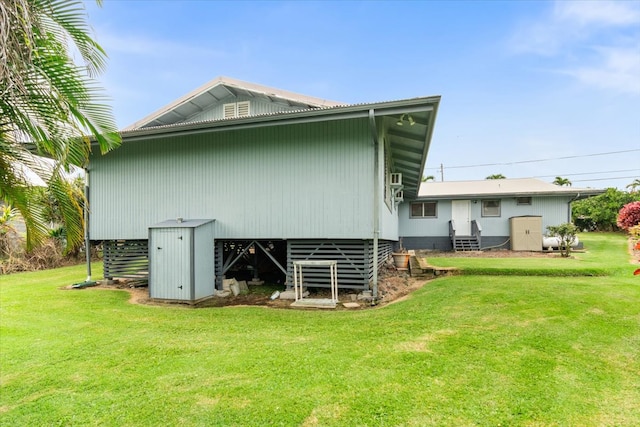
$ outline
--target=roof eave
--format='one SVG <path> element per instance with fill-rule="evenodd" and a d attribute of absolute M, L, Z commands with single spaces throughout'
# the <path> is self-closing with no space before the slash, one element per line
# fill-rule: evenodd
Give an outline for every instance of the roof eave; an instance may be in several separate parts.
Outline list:
<path fill-rule="evenodd" d="M 334 119 L 345 119 L 367 117 L 370 109 L 374 110 L 376 116 L 409 112 L 423 111 L 427 109 L 436 110 L 441 96 L 432 96 L 404 100 L 365 104 L 361 104 L 282 112 L 248 117 L 197 122 L 154 127 L 124 130 L 121 133 L 123 140 L 130 141 L 154 138 L 164 138 L 182 135 L 224 130 L 244 129 L 265 126 L 326 120 L 326 116 L 330 116 Z M 426 145 L 430 144 L 434 121 L 432 121 L 427 139 Z M 426 155 L 423 155 L 422 168 L 426 160 Z"/>

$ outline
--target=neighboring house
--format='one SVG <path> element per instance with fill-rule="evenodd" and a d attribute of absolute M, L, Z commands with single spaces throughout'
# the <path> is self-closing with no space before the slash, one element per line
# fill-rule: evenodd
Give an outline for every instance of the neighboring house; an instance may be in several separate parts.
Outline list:
<path fill-rule="evenodd" d="M 144 275 L 149 265 L 147 257 L 166 249 L 166 245 L 184 241 L 182 233 L 160 245 L 148 246 L 150 231 L 167 226 L 167 233 L 153 232 L 161 236 L 188 229 L 191 220 L 195 226 L 213 221 L 212 262 L 218 288 L 223 277 L 266 278 L 271 281 L 291 284 L 294 260 L 330 259 L 338 261 L 338 283 L 341 288 L 376 289 L 378 265 L 387 257 L 399 240 L 398 208 L 401 200 L 416 199 L 432 135 L 440 96 L 386 102 L 346 105 L 227 78 L 220 77 L 122 131 L 123 146 L 105 155 L 92 154 L 88 169 L 90 176 L 90 239 L 104 242 L 104 276 L 108 278 Z M 313 284 L 328 284 L 327 275 L 305 276 Z M 180 227 L 170 231 L 167 220 L 175 220 Z"/>
<path fill-rule="evenodd" d="M 571 202 L 583 198 L 601 194 L 604 190 L 558 186 L 535 179 L 494 179 L 480 181 L 428 182 L 422 183 L 417 199 L 400 205 L 400 233 L 404 247 L 410 249 L 469 250 L 493 247 L 520 250 L 542 250 L 542 237 L 547 227 L 571 222 Z"/>

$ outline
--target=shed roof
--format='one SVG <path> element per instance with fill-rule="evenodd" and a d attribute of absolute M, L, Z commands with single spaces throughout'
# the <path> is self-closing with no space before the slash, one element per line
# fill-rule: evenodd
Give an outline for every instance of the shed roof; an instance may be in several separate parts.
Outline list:
<path fill-rule="evenodd" d="M 195 114 L 206 109 L 210 105 L 231 96 L 245 95 L 260 98 L 274 102 L 283 102 L 290 106 L 297 107 L 303 109 L 327 107 L 341 105 L 342 103 L 308 96 L 227 77 L 221 76 L 212 80 L 161 108 L 140 120 L 128 126 L 123 130 L 128 130 L 173 124 L 181 122 Z"/>
<path fill-rule="evenodd" d="M 560 186 L 533 178 L 519 178 L 517 179 L 495 179 L 468 181 L 436 182 L 426 182 L 421 184 L 418 195 L 419 199 L 450 199 L 475 198 L 502 196 L 535 196 L 539 195 L 552 196 L 566 196 L 579 198 L 602 194 L 605 190 L 589 188 L 580 188 L 568 186 Z"/>

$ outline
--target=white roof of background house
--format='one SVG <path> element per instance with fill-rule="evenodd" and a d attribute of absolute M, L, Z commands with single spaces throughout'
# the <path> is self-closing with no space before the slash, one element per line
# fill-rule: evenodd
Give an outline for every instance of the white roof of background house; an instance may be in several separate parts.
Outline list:
<path fill-rule="evenodd" d="M 297 106 L 302 109 L 329 107 L 343 105 L 343 103 L 317 98 L 288 91 L 264 86 L 227 77 L 220 76 L 207 83 L 122 130 L 134 130 L 142 127 L 159 126 L 175 123 L 176 118 L 187 118 L 201 111 L 205 110 L 208 106 L 229 96 L 248 95 L 254 97 L 259 97 L 274 102 L 284 102 L 292 106 Z"/>
<path fill-rule="evenodd" d="M 493 179 L 469 181 L 435 182 L 425 182 L 421 184 L 418 194 L 419 199 L 446 199 L 483 198 L 499 196 L 533 196 L 537 195 L 556 196 L 586 197 L 600 194 L 606 192 L 604 190 L 589 188 L 580 188 L 569 186 L 560 186 L 532 178 L 520 178 L 518 179 Z"/>

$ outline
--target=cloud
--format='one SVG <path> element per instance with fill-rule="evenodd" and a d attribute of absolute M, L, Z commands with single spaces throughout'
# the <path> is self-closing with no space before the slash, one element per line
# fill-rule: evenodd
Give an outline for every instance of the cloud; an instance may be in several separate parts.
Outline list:
<path fill-rule="evenodd" d="M 593 25 L 606 27 L 613 26 L 627 26 L 636 24 L 640 22 L 640 10 L 635 2 L 593 1 L 562 1 L 555 4 L 553 15 L 557 21 L 570 24 L 584 27 Z"/>
<path fill-rule="evenodd" d="M 99 42 L 104 49 L 111 54 L 118 54 L 135 55 L 160 58 L 177 57 L 196 57 L 200 56 L 211 57 L 222 57 L 227 55 L 225 51 L 205 48 L 191 44 L 159 39 L 152 39 L 148 37 L 131 34 L 127 35 L 118 35 L 105 31 L 99 34 Z"/>
<path fill-rule="evenodd" d="M 596 49 L 599 55 L 600 63 L 590 66 L 571 68 L 565 69 L 563 73 L 573 76 L 581 82 L 585 84 L 602 88 L 640 95 L 640 46 L 636 48 L 600 48 Z"/>
<path fill-rule="evenodd" d="M 543 56 L 549 63 L 544 67 L 572 77 L 586 85 L 633 94 L 640 94 L 640 24 L 640 2 L 584 1 L 557 1 L 547 12 L 545 16 L 521 25 L 515 32 L 510 45 L 516 54 Z"/>

